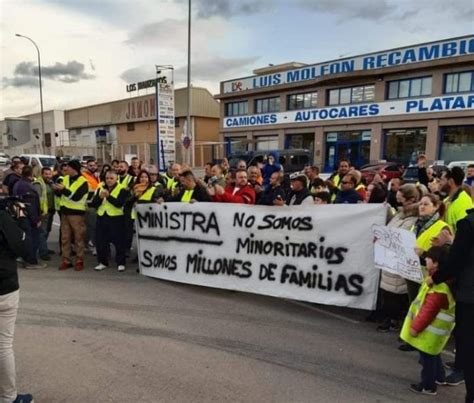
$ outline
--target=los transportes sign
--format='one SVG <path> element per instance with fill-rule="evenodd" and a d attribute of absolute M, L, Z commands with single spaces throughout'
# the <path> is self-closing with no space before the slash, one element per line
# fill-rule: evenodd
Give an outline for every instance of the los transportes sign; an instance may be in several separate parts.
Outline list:
<path fill-rule="evenodd" d="M 223 82 L 223 93 L 230 93 L 247 90 L 270 87 L 316 79 L 322 77 L 342 73 L 349 73 L 359 71 L 364 71 L 397 66 L 406 65 L 474 54 L 474 35 L 464 36 L 465 37 L 454 38 L 412 46 L 383 51 L 347 58 L 340 59 L 307 66 L 282 72 L 248 77 Z"/>
<path fill-rule="evenodd" d="M 386 207 L 379 205 L 356 205 L 348 207 L 343 205 L 282 207 L 254 206 L 229 204 L 201 203 L 167 203 L 161 204 L 137 205 L 137 230 L 140 272 L 144 275 L 166 280 L 203 286 L 234 290 L 285 298 L 365 309 L 374 309 L 378 285 L 379 271 L 374 268 L 372 224 L 385 224 Z"/>

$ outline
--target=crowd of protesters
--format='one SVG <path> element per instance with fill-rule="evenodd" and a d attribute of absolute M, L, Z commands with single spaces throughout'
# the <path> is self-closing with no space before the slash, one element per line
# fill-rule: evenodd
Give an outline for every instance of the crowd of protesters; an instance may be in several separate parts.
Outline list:
<path fill-rule="evenodd" d="M 434 395 L 438 384 L 458 385 L 466 380 L 469 403 L 474 400 L 473 382 L 474 370 L 474 215 L 473 204 L 474 166 L 468 166 L 467 176 L 461 168 L 448 169 L 437 177 L 422 154 L 418 160 L 418 184 L 404 183 L 400 177 L 388 180 L 376 173 L 371 183 L 366 183 L 360 171 L 352 167 L 349 160 L 340 160 L 337 171 L 326 180 L 321 179 L 318 167 L 309 165 L 301 172 L 285 174 L 277 153 L 270 153 L 264 163 L 248 167 L 244 159 L 231 168 L 226 158 L 218 164 L 206 163 L 204 175 L 201 179 L 188 166 L 172 163 L 165 173 L 160 173 L 154 165 L 143 165 L 136 156 L 130 162 L 115 160 L 99 167 L 93 159 L 82 165 L 76 160 L 58 164 L 54 169 L 45 167 L 36 171 L 17 156 L 13 158 L 11 167 L 3 174 L 3 191 L 22 200 L 27 205 L 28 217 L 27 235 L 32 240 L 23 261 L 24 267 L 32 269 L 42 268 L 55 252 L 47 248 L 55 213 L 60 217 L 60 270 L 74 269 L 81 272 L 84 268 L 84 256 L 87 251 L 97 256 L 96 271 L 107 269 L 111 263 L 111 245 L 114 245 L 116 266 L 119 272 L 126 270 L 126 260 L 131 257 L 136 205 L 144 203 L 194 202 L 240 203 L 252 205 L 283 206 L 334 204 L 383 203 L 387 206 L 387 226 L 413 231 L 416 236 L 416 250 L 421 260 L 426 280 L 422 285 L 383 271 L 381 276 L 378 306 L 368 319 L 379 322 L 377 330 L 381 332 L 401 331 L 401 351 L 419 350 L 423 369 L 421 382 L 411 386 L 412 391 Z M 449 338 L 454 322 L 454 311 L 463 318 L 456 328 L 456 362 L 449 364 L 451 371 L 446 377 L 439 354 Z"/>

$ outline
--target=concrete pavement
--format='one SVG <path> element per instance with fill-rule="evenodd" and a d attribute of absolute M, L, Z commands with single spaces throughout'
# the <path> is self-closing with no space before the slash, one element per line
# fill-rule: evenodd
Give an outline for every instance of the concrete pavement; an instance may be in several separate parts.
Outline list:
<path fill-rule="evenodd" d="M 338 402 L 422 402 L 431 398 L 414 394 L 408 390 L 409 383 L 418 381 L 419 369 L 416 353 L 402 353 L 397 350 L 397 334 L 377 334 L 373 324 L 364 323 L 360 312 L 307 305 L 270 297 L 171 283 L 141 276 L 130 265 L 125 273 L 118 273 L 114 268 L 98 273 L 90 269 L 96 261 L 89 255 L 85 272 L 57 271 L 58 258 L 49 269 L 34 271 L 21 271 L 21 306 L 17 323 L 15 348 L 16 352 L 19 391 L 34 393 L 37 402 L 159 402 L 163 401 Z M 439 387 L 439 395 L 431 401 L 448 402 L 463 401 L 464 387 Z"/>

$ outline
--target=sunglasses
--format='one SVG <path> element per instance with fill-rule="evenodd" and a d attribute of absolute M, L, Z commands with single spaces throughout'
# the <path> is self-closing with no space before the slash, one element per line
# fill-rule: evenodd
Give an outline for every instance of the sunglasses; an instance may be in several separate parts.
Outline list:
<path fill-rule="evenodd" d="M 350 184 L 353 182 L 347 181 L 342 181 L 341 183 L 345 185 L 346 184 Z"/>

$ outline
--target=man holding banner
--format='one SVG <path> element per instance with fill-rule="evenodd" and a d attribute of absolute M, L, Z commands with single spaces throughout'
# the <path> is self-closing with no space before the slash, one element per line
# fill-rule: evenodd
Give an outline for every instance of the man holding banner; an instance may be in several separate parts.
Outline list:
<path fill-rule="evenodd" d="M 247 204 L 255 204 L 256 200 L 256 194 L 254 189 L 249 185 L 247 177 L 247 170 L 237 170 L 236 175 L 235 186 L 228 186 L 225 188 L 217 184 L 208 188 L 208 193 L 212 196 L 215 202 Z"/>

